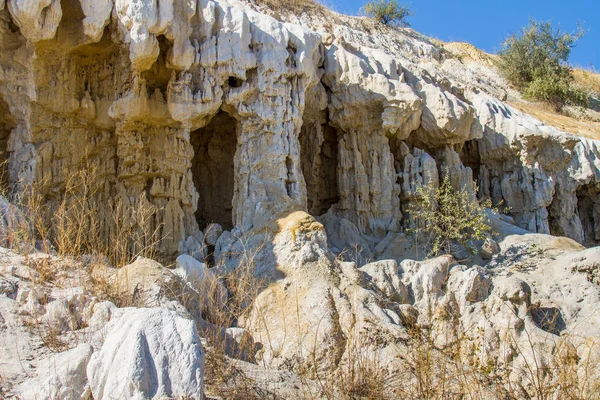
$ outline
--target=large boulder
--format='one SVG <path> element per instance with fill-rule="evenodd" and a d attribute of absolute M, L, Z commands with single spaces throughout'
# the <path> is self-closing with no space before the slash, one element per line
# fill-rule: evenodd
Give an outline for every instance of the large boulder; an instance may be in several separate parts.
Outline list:
<path fill-rule="evenodd" d="M 100 350 L 93 355 L 87 367 L 87 374 L 94 399 L 157 399 L 166 397 L 173 398 L 203 399 L 204 352 L 193 321 L 182 317 L 176 312 L 160 308 L 130 309 L 116 310 L 113 317 L 106 327 L 107 337 Z"/>
<path fill-rule="evenodd" d="M 126 306 L 149 307 L 156 307 L 180 303 L 189 310 L 195 310 L 199 308 L 199 294 L 192 290 L 182 278 L 152 259 L 139 257 L 136 261 L 118 270 L 113 277 L 117 294 L 121 302 Z"/>

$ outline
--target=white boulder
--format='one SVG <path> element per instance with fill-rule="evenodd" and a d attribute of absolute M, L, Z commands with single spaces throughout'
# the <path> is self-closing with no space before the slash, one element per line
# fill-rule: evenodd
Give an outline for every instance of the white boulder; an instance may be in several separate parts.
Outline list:
<path fill-rule="evenodd" d="M 93 398 L 97 400 L 106 399 L 158 399 L 166 397 L 173 398 L 203 399 L 204 352 L 193 321 L 182 317 L 176 312 L 159 308 L 133 309 L 120 309 L 106 327 L 107 334 L 106 339 L 100 350 L 93 355 L 87 369 L 87 373 Z"/>
<path fill-rule="evenodd" d="M 204 239 L 207 245 L 211 246 L 215 246 L 219 238 L 223 232 L 223 229 L 221 225 L 214 223 L 212 223 L 206 228 L 205 233 Z"/>

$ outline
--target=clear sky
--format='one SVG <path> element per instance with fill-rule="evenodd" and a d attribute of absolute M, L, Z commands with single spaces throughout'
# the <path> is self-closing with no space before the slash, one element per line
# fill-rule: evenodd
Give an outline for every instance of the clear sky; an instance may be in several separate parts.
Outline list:
<path fill-rule="evenodd" d="M 575 31 L 578 22 L 582 22 L 589 31 L 576 45 L 572 51 L 570 60 L 573 65 L 600 70 L 600 0 L 503 0 L 499 1 L 483 0 L 401 0 L 400 2 L 409 6 L 415 15 L 408 19 L 414 29 L 425 35 L 445 41 L 466 41 L 488 52 L 497 52 L 506 37 L 511 33 L 517 32 L 532 18 L 544 21 L 549 20 L 566 31 Z M 366 0 L 323 0 L 322 2 L 337 11 L 346 14 L 357 15 Z"/>

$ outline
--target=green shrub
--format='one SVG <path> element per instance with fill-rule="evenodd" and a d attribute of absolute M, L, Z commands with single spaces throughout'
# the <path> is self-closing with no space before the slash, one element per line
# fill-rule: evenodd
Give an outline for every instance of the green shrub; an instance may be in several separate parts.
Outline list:
<path fill-rule="evenodd" d="M 409 26 L 409 24 L 406 20 L 407 17 L 412 15 L 412 11 L 407 7 L 400 5 L 397 0 L 374 0 L 367 3 L 364 7 L 364 14 L 385 25 L 390 25 Z"/>
<path fill-rule="evenodd" d="M 502 73 L 512 85 L 521 91 L 526 98 L 537 101 L 544 101 L 554 106 L 556 110 L 560 110 L 566 105 L 588 106 L 588 97 L 584 90 L 573 87 L 572 70 L 568 63 L 571 50 L 577 40 L 583 36 L 585 32 L 581 27 L 575 33 L 565 33 L 558 29 L 554 29 L 550 22 L 539 22 L 531 19 L 527 27 L 523 28 L 520 34 L 511 35 L 505 42 L 499 53 L 500 57 L 499 66 Z"/>
<path fill-rule="evenodd" d="M 573 86 L 572 78 L 559 78 L 551 76 L 544 76 L 534 80 L 523 90 L 523 94 L 526 99 L 536 101 L 543 101 L 553 105 L 558 112 L 566 105 L 572 105 L 588 107 L 589 103 L 589 93 L 583 89 Z"/>
<path fill-rule="evenodd" d="M 418 188 L 417 193 L 420 201 L 411 204 L 409 212 L 415 224 L 412 233 L 416 235 L 419 240 L 424 239 L 427 246 L 430 250 L 430 255 L 434 256 L 444 253 L 452 253 L 458 243 L 474 253 L 475 249 L 472 245 L 472 241 L 485 239 L 491 235 L 492 231 L 484 209 L 492 206 L 490 200 L 478 201 L 467 187 L 463 187 L 459 190 L 455 189 L 451 183 L 447 172 L 439 186 L 425 185 Z"/>

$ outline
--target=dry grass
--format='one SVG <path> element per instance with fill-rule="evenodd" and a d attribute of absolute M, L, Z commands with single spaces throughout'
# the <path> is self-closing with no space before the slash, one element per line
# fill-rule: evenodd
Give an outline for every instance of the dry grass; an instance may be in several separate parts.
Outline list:
<path fill-rule="evenodd" d="M 573 75 L 575 79 L 575 83 L 582 87 L 586 88 L 600 95 L 600 73 L 593 70 L 586 69 L 580 68 L 575 68 L 573 71 Z"/>
<path fill-rule="evenodd" d="M 302 398 L 351 399 L 446 399 L 451 398 L 474 399 L 506 399 L 529 398 L 591 399 L 600 397 L 600 344 L 590 339 L 572 337 L 568 335 L 556 336 L 553 354 L 543 354 L 548 360 L 543 366 L 535 364 L 540 349 L 532 342 L 517 341 L 517 332 L 509 330 L 501 346 L 516 354 L 534 354 L 533 361 L 518 370 L 507 363 L 488 357 L 483 333 L 459 327 L 459 315 L 437 313 L 445 327 L 435 330 L 431 328 L 435 323 L 410 328 L 408 341 L 397 344 L 401 359 L 383 361 L 377 353 L 365 348 L 359 332 L 353 331 L 341 346 L 345 353 L 339 362 L 326 366 L 315 364 L 316 357 L 299 353 L 298 360 L 307 360 L 304 365 L 295 365 L 294 372 L 301 373 Z M 108 254 L 117 266 L 130 262 L 135 255 L 154 256 L 155 244 L 160 241 L 155 230 L 145 231 L 157 210 L 146 206 L 144 202 L 116 206 L 108 217 L 93 205 L 95 194 L 85 173 L 70 183 L 66 192 L 53 206 L 47 206 L 33 190 L 18 199 L 25 212 L 19 226 L 14 227 L 12 242 L 26 252 L 41 241 L 48 251 L 51 244 L 64 257 L 90 253 L 101 259 L 101 255 Z M 257 349 L 251 340 L 234 341 L 224 332 L 224 328 L 240 326 L 240 319 L 251 312 L 256 298 L 266 284 L 255 276 L 258 254 L 263 250 L 262 246 L 244 246 L 237 268 L 194 285 L 205 295 L 204 316 L 208 322 L 200 327 L 201 335 L 207 339 L 206 382 L 211 391 L 225 398 L 267 398 L 271 395 L 230 361 L 236 358 L 252 361 Z M 30 326 L 38 334 L 45 346 L 54 351 L 63 351 L 67 345 L 63 339 L 61 328 L 33 311 Z M 37 274 L 33 285 L 52 284 L 57 277 L 56 268 L 51 258 L 32 258 L 29 264 Z M 84 316 L 72 329 L 79 329 L 85 326 Z M 291 316 L 298 315 L 299 310 L 287 309 Z M 110 293 L 110 284 L 105 282 L 104 292 Z M 445 336 L 443 345 L 439 345 L 440 333 Z M 213 271 L 227 271 L 223 265 Z M 522 377 L 519 382 L 511 378 L 516 375 Z M 104 238 L 105 232 L 114 233 Z M 136 223 L 129 222 L 134 216 Z"/>
<path fill-rule="evenodd" d="M 571 116 L 566 114 L 556 113 L 552 107 L 542 103 L 531 103 L 513 100 L 508 102 L 515 108 L 538 119 L 547 125 L 555 127 L 563 131 L 575 134 L 584 137 L 597 140 L 600 139 L 600 121 L 587 120 Z"/>
<path fill-rule="evenodd" d="M 477 48 L 471 44 L 464 42 L 443 42 L 435 39 L 435 42 L 449 52 L 453 57 L 457 58 L 463 62 L 476 62 L 488 66 L 495 66 L 495 62 L 497 59 L 497 55 L 490 54 Z"/>
<path fill-rule="evenodd" d="M 334 360 L 318 360 L 315 348 L 312 354 L 307 354 L 300 348 L 289 369 L 300 378 L 301 386 L 297 388 L 297 398 L 338 400 L 373 399 L 494 399 L 500 400 L 528 398 L 543 399 L 600 399 L 600 343 L 592 339 L 578 338 L 568 334 L 553 337 L 545 348 L 553 347 L 552 353 L 543 353 L 539 343 L 534 343 L 529 332 L 507 328 L 494 354 L 488 354 L 488 339 L 482 329 L 470 329 L 460 325 L 461 318 L 455 307 L 432 306 L 434 318 L 426 324 L 408 327 L 408 339 L 392 344 L 400 358 L 392 359 L 381 355 L 377 349 L 367 346 L 355 323 L 339 347 L 344 355 Z M 211 345 L 207 353 L 207 380 L 216 395 L 226 398 L 276 398 L 231 363 L 228 357 L 227 343 L 221 335 L 208 336 Z M 246 265 L 238 272 L 223 278 L 236 286 L 228 286 L 231 295 L 228 301 L 233 307 L 224 309 L 214 321 L 219 326 L 235 326 L 238 316 L 252 312 L 251 300 L 259 294 L 261 285 L 252 274 L 254 257 L 250 256 Z M 298 310 L 287 306 L 291 325 L 300 326 Z M 521 357 L 525 360 L 519 366 L 511 364 L 514 360 Z M 300 336 L 318 335 L 318 332 L 298 332 Z M 297 340 L 291 333 L 285 340 Z M 251 347 L 246 345 L 245 350 L 251 351 Z M 512 354 L 507 359 L 502 354 Z"/>
<path fill-rule="evenodd" d="M 302 13 L 321 12 L 326 9 L 324 6 L 313 0 L 250 0 L 250 3 L 268 8 L 271 12 L 282 13 L 287 15 L 292 14 L 297 15 L 301 15 Z"/>
<path fill-rule="evenodd" d="M 199 288 L 206 293 L 205 308 L 211 311 L 204 315 L 208 323 L 204 326 L 199 327 L 200 334 L 208 340 L 208 347 L 206 353 L 206 371 L 205 382 L 208 386 L 209 390 L 225 398 L 254 399 L 266 398 L 266 392 L 250 379 L 231 360 L 236 359 L 253 362 L 256 350 L 254 343 L 249 335 L 244 334 L 236 340 L 232 336 L 225 332 L 225 328 L 235 328 L 239 326 L 240 318 L 249 313 L 254 305 L 254 301 L 265 285 L 265 281 L 255 276 L 256 265 L 256 257 L 264 247 L 260 245 L 255 247 L 243 246 L 241 253 L 236 255 L 240 262 L 234 270 L 228 270 L 223 261 L 210 270 L 211 277 L 203 282 L 192 282 L 193 286 Z"/>
<path fill-rule="evenodd" d="M 155 259 L 158 255 L 157 249 L 160 242 L 160 226 L 153 225 L 159 210 L 141 196 L 132 202 L 119 197 L 108 206 L 97 188 L 97 176 L 92 168 L 84 168 L 69 177 L 65 184 L 64 190 L 58 198 L 48 199 L 42 194 L 48 192 L 48 183 L 41 181 L 23 189 L 18 193 L 10 196 L 11 204 L 21 211 L 14 219 L 14 223 L 9 232 L 8 242 L 13 244 L 13 248 L 23 253 L 36 249 L 64 257 L 78 257 L 84 255 L 89 255 L 99 258 L 107 257 L 110 263 L 117 268 L 132 262 L 138 255 Z"/>
<path fill-rule="evenodd" d="M 401 344 L 401 358 L 384 362 L 374 353 L 365 353 L 363 344 L 356 342 L 348 350 L 352 361 L 318 378 L 321 392 L 313 394 L 307 398 L 348 399 L 498 399 L 593 399 L 600 398 L 600 370 L 596 367 L 600 361 L 600 343 L 594 340 L 581 340 L 569 335 L 557 337 L 553 343 L 555 350 L 552 354 L 541 354 L 538 346 L 531 341 L 524 345 L 516 339 L 517 332 L 508 329 L 498 352 L 506 351 L 526 360 L 523 367 L 516 367 L 504 362 L 502 357 L 495 358 L 486 353 L 484 334 L 480 331 L 462 333 L 449 325 L 457 326 L 452 322 L 442 330 L 437 332 L 423 326 L 411 329 L 409 342 Z M 444 337 L 445 344 L 440 344 L 440 335 Z M 545 363 L 541 364 L 540 359 L 546 359 Z"/>
<path fill-rule="evenodd" d="M 509 99 L 509 103 L 517 109 L 538 119 L 547 125 L 584 137 L 594 139 L 600 139 L 600 109 L 600 100 L 591 100 L 591 110 L 584 112 L 557 113 L 551 106 L 543 103 L 528 102 L 516 99 Z M 435 42 L 449 52 L 451 56 L 458 59 L 462 62 L 473 62 L 489 67 L 495 67 L 498 56 L 481 50 L 468 43 L 460 42 L 444 42 L 437 40 Z M 575 85 L 600 95 L 600 75 L 595 71 L 578 68 L 574 68 L 573 73 L 575 80 Z"/>
<path fill-rule="evenodd" d="M 42 194 L 48 192 L 49 185 L 43 181 L 21 189 L 18 193 L 11 193 L 7 187 L 1 187 L 1 193 L 12 201 L 4 209 L 3 219 L 9 223 L 2 239 L 13 250 L 22 255 L 31 272 L 27 285 L 34 299 L 29 307 L 28 315 L 24 317 L 24 322 L 46 347 L 55 352 L 61 352 L 72 346 L 78 339 L 75 332 L 87 325 L 85 315 L 77 315 L 66 326 L 62 317 L 56 318 L 39 308 L 48 301 L 46 294 L 53 288 L 62 289 L 71 284 L 84 288 L 87 293 L 122 304 L 114 281 L 95 275 L 96 269 L 107 269 L 110 265 L 118 268 L 130 263 L 138 256 L 156 258 L 160 230 L 152 224 L 159 210 L 141 199 L 128 204 L 122 199 L 116 200 L 107 208 L 97 188 L 98 179 L 92 168 L 84 168 L 68 177 L 61 194 L 50 199 Z M 68 309 L 67 313 L 74 315 L 81 311 Z M 90 261 L 82 264 L 81 256 L 86 256 Z"/>

